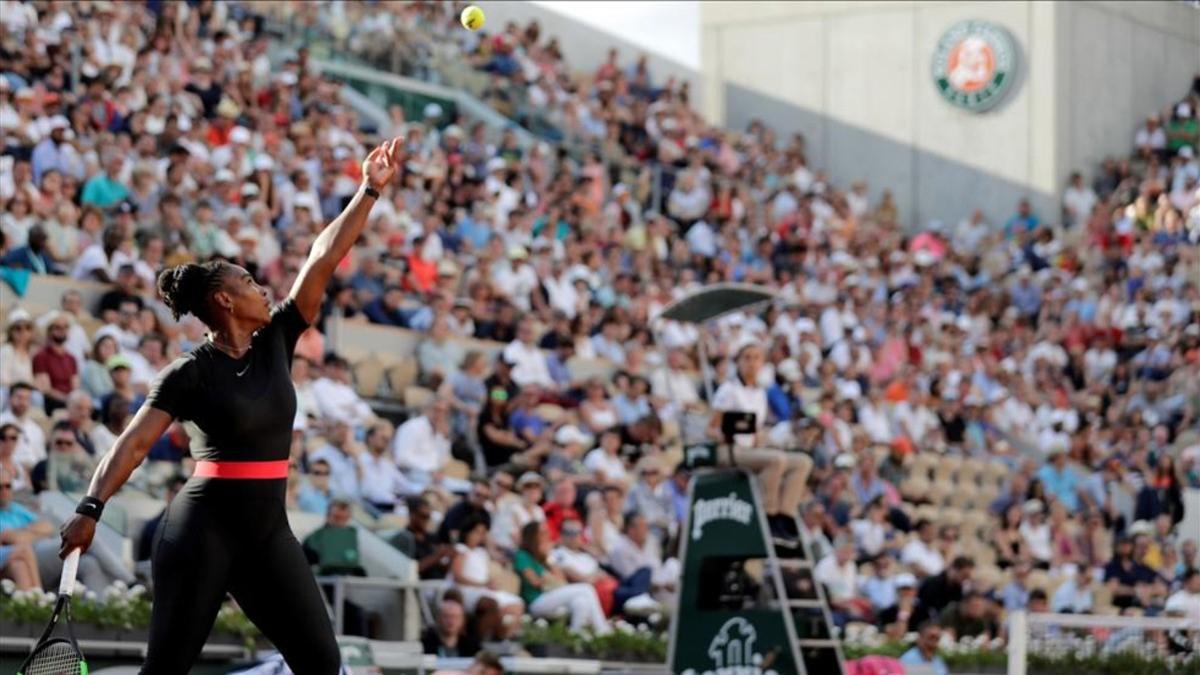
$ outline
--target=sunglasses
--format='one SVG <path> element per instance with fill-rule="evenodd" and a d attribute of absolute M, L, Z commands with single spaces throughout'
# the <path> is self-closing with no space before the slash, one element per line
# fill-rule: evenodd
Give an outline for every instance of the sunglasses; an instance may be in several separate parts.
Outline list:
<path fill-rule="evenodd" d="M 0 437 L 0 441 L 8 441 L 15 442 L 19 440 L 19 435 L 5 435 Z"/>
<path fill-rule="evenodd" d="M 330 471 L 315 471 L 310 474 L 315 477 L 326 477 L 330 475 Z"/>
<path fill-rule="evenodd" d="M 75 445 L 75 441 L 68 439 L 60 439 L 54 441 L 53 445 L 56 447 L 67 447 Z"/>

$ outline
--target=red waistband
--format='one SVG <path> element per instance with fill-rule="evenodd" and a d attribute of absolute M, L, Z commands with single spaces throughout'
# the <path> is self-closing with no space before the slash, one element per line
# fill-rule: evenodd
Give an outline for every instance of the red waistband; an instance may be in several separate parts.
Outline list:
<path fill-rule="evenodd" d="M 201 460 L 196 463 L 194 476 L 198 477 L 232 479 L 287 479 L 289 466 L 289 460 L 265 461 L 215 461 Z"/>

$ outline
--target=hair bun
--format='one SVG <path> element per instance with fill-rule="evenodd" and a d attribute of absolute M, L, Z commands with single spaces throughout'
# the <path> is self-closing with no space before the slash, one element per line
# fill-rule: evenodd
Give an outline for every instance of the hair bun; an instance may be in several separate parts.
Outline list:
<path fill-rule="evenodd" d="M 207 285 L 208 271 L 198 264 L 189 263 L 164 270 L 159 276 L 157 284 L 159 292 L 165 303 L 171 310 L 176 320 L 188 313 L 199 316 L 199 312 L 203 306 L 204 296 Z"/>

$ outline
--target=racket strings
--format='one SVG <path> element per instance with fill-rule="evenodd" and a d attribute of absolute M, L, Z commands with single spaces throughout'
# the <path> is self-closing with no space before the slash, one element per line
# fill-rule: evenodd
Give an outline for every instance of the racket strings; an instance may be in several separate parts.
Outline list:
<path fill-rule="evenodd" d="M 83 661 L 79 654 L 71 644 L 66 642 L 53 642 L 42 647 L 22 671 L 23 675 L 81 675 Z"/>

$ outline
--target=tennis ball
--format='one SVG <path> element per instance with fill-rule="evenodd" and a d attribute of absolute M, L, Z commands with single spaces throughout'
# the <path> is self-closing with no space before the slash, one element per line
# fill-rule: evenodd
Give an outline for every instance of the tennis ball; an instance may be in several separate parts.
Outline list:
<path fill-rule="evenodd" d="M 473 31 L 482 28 L 485 22 L 485 16 L 483 10 L 479 7 L 475 5 L 470 5 L 463 9 L 460 18 L 461 24 L 466 28 Z"/>

